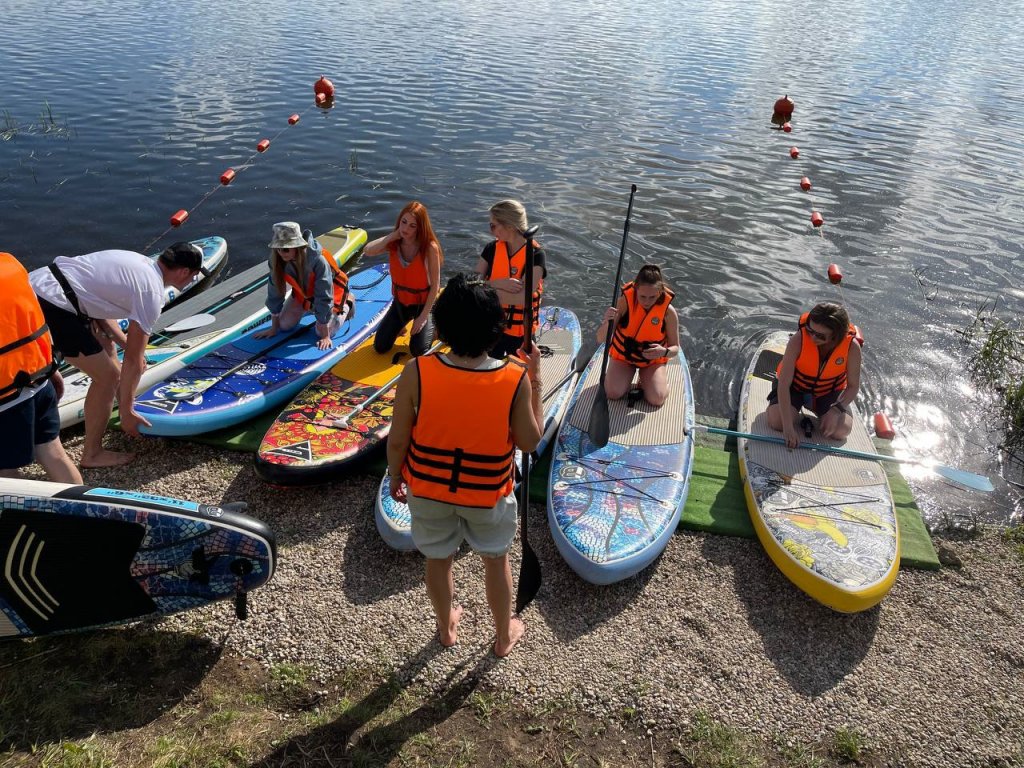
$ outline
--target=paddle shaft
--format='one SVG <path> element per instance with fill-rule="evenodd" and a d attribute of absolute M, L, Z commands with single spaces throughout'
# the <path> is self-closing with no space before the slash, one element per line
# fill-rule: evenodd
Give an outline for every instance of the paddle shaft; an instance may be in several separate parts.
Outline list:
<path fill-rule="evenodd" d="M 609 320 L 607 327 L 607 335 L 602 358 L 598 387 L 593 404 L 588 427 L 588 434 L 592 442 L 599 447 L 606 445 L 609 438 L 608 411 L 607 396 L 605 392 L 605 380 L 615 320 Z M 617 302 L 633 207 L 637 186 L 632 184 L 625 222 L 610 306 L 615 307 Z"/>
<path fill-rule="evenodd" d="M 932 465 L 925 460 L 903 458 L 815 443 L 800 442 L 797 448 L 867 460 L 903 464 L 914 464 L 927 466 L 946 478 L 979 491 L 988 492 L 994 490 L 991 481 L 986 477 L 955 468 L 941 465 Z M 728 436 L 785 445 L 785 438 L 769 435 L 762 435 L 731 430 L 705 425 L 695 424 L 691 429 Z"/>
<path fill-rule="evenodd" d="M 362 412 L 370 405 L 375 402 L 397 384 L 403 372 L 400 372 L 392 378 L 348 414 L 340 418 L 335 420 L 333 426 L 345 426 L 349 421 L 357 416 Z M 425 354 L 431 354 L 441 346 L 441 342 L 437 341 Z"/>
<path fill-rule="evenodd" d="M 520 496 L 520 515 L 521 535 L 523 552 L 516 598 L 515 613 L 520 613 L 534 598 L 539 590 L 542 577 L 538 558 L 529 542 L 528 526 L 530 473 L 530 452 L 523 450 L 522 454 Z M 537 226 L 522 232 L 526 239 L 523 312 L 524 316 L 524 351 L 531 354 L 533 343 L 533 295 L 535 254 L 533 239 Z M 531 410 L 534 385 L 531 381 Z"/>

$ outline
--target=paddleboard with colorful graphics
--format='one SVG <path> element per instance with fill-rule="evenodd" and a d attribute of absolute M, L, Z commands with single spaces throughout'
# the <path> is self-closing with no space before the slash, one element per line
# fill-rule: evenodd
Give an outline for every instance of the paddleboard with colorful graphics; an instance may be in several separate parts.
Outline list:
<path fill-rule="evenodd" d="M 663 552 L 676 528 L 688 494 L 695 443 L 689 429 L 694 420 L 693 392 L 687 361 L 682 351 L 666 363 L 670 396 L 659 409 L 648 405 L 637 389 L 620 400 L 608 400 L 609 442 L 600 449 L 589 440 L 588 425 L 599 382 L 604 345 L 598 348 L 576 386 L 568 414 L 554 443 L 548 492 L 548 520 L 556 546 L 568 564 L 584 579 L 599 586 L 623 580 L 646 568 Z"/>
<path fill-rule="evenodd" d="M 801 591 L 839 612 L 858 612 L 878 604 L 891 589 L 898 571 L 900 552 L 895 507 L 885 471 L 877 461 L 810 450 L 788 450 L 785 445 L 738 437 L 739 464 L 750 516 L 762 545 L 776 565 Z M 767 426 L 767 399 L 790 334 L 776 331 L 756 351 L 742 383 L 737 431 L 778 438 L 781 434 Z M 806 413 L 810 428 L 809 441 L 869 453 L 876 451 L 856 406 L 851 406 L 854 430 L 843 443 L 822 437 L 814 414 Z"/>
<path fill-rule="evenodd" d="M 266 481 L 280 485 L 313 484 L 330 480 L 350 462 L 386 441 L 391 425 L 395 384 L 410 356 L 410 324 L 398 337 L 393 348 L 385 353 L 375 352 L 373 337 L 368 338 L 354 351 L 304 389 L 283 410 L 264 435 L 254 459 L 256 472 Z"/>
<path fill-rule="evenodd" d="M 279 332 L 271 338 L 255 338 L 255 334 L 269 326 L 269 318 L 191 362 L 171 376 L 151 386 L 137 396 L 134 409 L 151 423 L 139 430 L 147 434 L 170 436 L 195 435 L 235 425 L 274 408 L 280 408 L 311 382 L 354 349 L 375 331 L 392 301 L 390 276 L 386 265 L 375 265 L 352 275 L 348 287 L 355 301 L 354 310 L 345 314 L 344 321 L 332 337 L 332 348 L 318 349 L 314 316 L 308 312 L 293 330 Z"/>
<path fill-rule="evenodd" d="M 540 311 L 537 343 L 541 351 L 540 378 L 547 386 L 543 394 L 545 430 L 540 443 L 534 453 L 535 457 L 541 455 L 549 444 L 563 418 L 578 375 L 576 364 L 582 341 L 580 323 L 575 314 L 569 310 L 557 307 L 542 307 Z M 415 550 L 411 535 L 411 517 L 407 505 L 392 499 L 389 475 L 385 472 L 379 487 L 375 508 L 375 521 L 379 532 L 386 543 L 393 548 L 402 551 Z M 517 449 L 515 461 L 519 465 L 520 453 Z"/>
<path fill-rule="evenodd" d="M 78 485 L 0 478 L 0 561 L 6 565 L 0 572 L 0 638 L 26 637 L 94 628 L 192 609 L 214 601 L 235 598 L 240 617 L 245 618 L 245 595 L 270 581 L 276 565 L 275 538 L 266 525 L 229 505 L 212 505 L 142 493 Z"/>
<path fill-rule="evenodd" d="M 164 379 L 216 346 L 239 336 L 265 322 L 269 314 L 265 307 L 266 291 L 269 275 L 266 263 L 261 263 L 215 284 L 198 295 L 190 294 L 162 313 L 151 337 L 146 352 L 147 366 L 140 380 L 138 393 Z M 84 417 L 84 401 L 92 378 L 72 367 L 64 376 L 65 393 L 59 404 L 62 428 L 81 422 Z M 357 254 L 367 238 L 366 231 L 356 228 L 340 227 L 316 238 L 342 265 Z M 222 238 L 207 238 L 208 241 L 224 242 Z"/>

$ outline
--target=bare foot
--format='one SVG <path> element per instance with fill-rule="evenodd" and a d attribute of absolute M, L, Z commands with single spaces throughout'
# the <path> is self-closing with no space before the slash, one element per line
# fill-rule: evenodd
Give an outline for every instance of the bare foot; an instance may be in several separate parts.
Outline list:
<path fill-rule="evenodd" d="M 452 607 L 450 614 L 449 625 L 446 629 L 438 626 L 439 640 L 440 644 L 445 648 L 449 648 L 457 644 L 458 640 L 457 634 L 459 622 L 463 613 L 463 608 L 460 604 Z"/>
<path fill-rule="evenodd" d="M 86 456 L 84 453 L 79 466 L 86 469 L 121 466 L 129 463 L 134 460 L 136 454 L 102 449 L 99 453 Z"/>
<path fill-rule="evenodd" d="M 525 633 L 525 625 L 519 617 L 513 616 L 510 621 L 509 630 L 509 640 L 507 644 L 501 642 L 500 638 L 495 640 L 493 647 L 493 651 L 496 657 L 503 658 L 509 655 L 518 641 L 522 638 Z"/>

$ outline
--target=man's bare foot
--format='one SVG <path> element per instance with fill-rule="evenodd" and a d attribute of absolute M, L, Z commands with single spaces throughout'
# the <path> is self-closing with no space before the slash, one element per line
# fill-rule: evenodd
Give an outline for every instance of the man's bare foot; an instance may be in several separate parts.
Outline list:
<path fill-rule="evenodd" d="M 500 638 L 495 640 L 493 647 L 493 651 L 496 657 L 503 658 L 509 655 L 518 641 L 522 638 L 525 633 L 525 625 L 519 617 L 513 616 L 510 621 L 509 630 L 509 641 L 506 643 L 502 643 Z"/>
<path fill-rule="evenodd" d="M 460 605 L 454 605 L 450 611 L 449 625 L 446 629 L 438 626 L 439 640 L 440 644 L 445 648 L 449 648 L 457 644 L 458 640 L 458 627 L 464 608 Z"/>
<path fill-rule="evenodd" d="M 99 452 L 91 455 L 83 455 L 80 466 L 87 469 L 95 468 L 112 467 L 125 465 L 134 460 L 135 454 L 126 452 L 122 452 L 103 449 Z"/>

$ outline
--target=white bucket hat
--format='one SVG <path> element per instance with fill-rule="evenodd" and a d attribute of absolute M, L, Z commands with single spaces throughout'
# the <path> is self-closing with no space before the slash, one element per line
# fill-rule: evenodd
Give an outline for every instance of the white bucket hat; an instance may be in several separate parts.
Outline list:
<path fill-rule="evenodd" d="M 306 241 L 303 237 L 298 223 L 289 221 L 276 223 L 273 226 L 273 237 L 268 246 L 273 249 L 286 248 L 304 247 L 308 245 Z"/>

